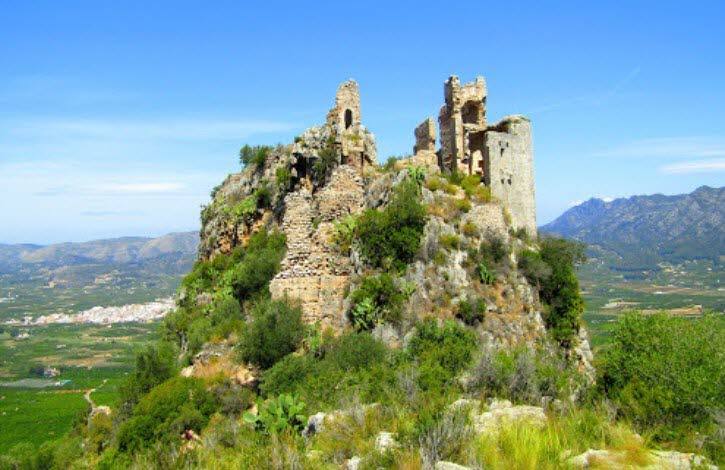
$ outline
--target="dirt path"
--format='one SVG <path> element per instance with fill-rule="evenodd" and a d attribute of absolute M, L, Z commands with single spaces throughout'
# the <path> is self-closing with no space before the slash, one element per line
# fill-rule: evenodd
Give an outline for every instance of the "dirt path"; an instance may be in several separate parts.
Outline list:
<path fill-rule="evenodd" d="M 84 393 L 84 398 L 90 405 L 92 410 L 96 409 L 96 406 L 94 402 L 91 397 L 91 394 L 96 391 L 97 388 L 91 388 Z M 108 379 L 104 379 L 101 385 L 99 386 L 102 386 L 106 384 Z"/>

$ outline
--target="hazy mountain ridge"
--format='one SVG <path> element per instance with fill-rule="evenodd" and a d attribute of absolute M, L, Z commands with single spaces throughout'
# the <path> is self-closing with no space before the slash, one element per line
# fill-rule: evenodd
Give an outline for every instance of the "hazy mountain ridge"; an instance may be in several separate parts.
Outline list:
<path fill-rule="evenodd" d="M 198 232 L 188 232 L 172 233 L 157 238 L 139 237 L 125 237 L 74 243 L 62 243 L 43 246 L 31 244 L 20 244 L 14 245 L 0 244 L 0 268 L 6 271 L 19 269 L 24 265 L 41 265 L 49 267 L 71 266 L 85 264 L 127 264 L 140 263 L 156 258 L 169 258 L 174 259 L 195 257 L 198 244 Z"/>
<path fill-rule="evenodd" d="M 542 233 L 556 234 L 586 242 L 595 250 L 599 249 L 614 253 L 620 258 L 619 267 L 627 269 L 642 269 L 651 268 L 662 262 L 678 262 L 689 259 L 712 259 L 717 264 L 725 251 L 725 188 L 703 186 L 688 194 L 668 196 L 660 194 L 615 199 L 609 202 L 594 198 L 570 209 L 553 221 L 540 228 Z"/>

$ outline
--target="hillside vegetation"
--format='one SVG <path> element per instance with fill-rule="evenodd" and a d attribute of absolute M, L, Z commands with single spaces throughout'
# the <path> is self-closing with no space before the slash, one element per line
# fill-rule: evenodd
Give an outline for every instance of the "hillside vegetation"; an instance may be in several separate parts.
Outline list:
<path fill-rule="evenodd" d="M 336 270 L 353 266 L 335 322 L 309 322 L 310 304 L 285 295 L 272 296 L 269 289 L 281 273 L 295 273 L 289 255 L 314 242 L 297 239 L 285 214 L 293 193 L 314 201 L 346 169 L 323 147 L 311 179 L 299 181 L 290 171 L 288 148 L 246 147 L 240 153 L 246 168 L 213 191 L 211 204 L 202 211 L 202 255 L 181 284 L 176 311 L 164 320 L 159 341 L 138 352 L 135 369 L 120 388 L 122 397 L 110 409 L 90 408 L 63 439 L 39 447 L 20 444 L 0 459 L 0 468 L 406 468 L 410 469 L 493 468 L 557 468 L 690 465 L 705 463 L 701 456 L 653 450 L 659 447 L 703 454 L 719 464 L 723 461 L 724 318 L 712 316 L 690 322 L 661 317 L 627 317 L 616 326 L 614 340 L 593 369 L 582 317 L 583 305 L 575 269 L 583 260 L 583 246 L 561 239 L 536 237 L 511 227 L 508 216 L 474 176 L 440 175 L 400 162 L 366 171 L 365 206 L 331 221 L 310 220 L 310 241 L 327 233 L 330 251 L 325 252 Z"/>

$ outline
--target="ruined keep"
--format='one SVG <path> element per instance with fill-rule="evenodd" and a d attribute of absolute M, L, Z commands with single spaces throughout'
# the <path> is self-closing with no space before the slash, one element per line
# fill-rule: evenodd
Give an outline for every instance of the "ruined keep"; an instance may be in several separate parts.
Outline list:
<path fill-rule="evenodd" d="M 461 85 L 457 76 L 452 76 L 444 83 L 444 94 L 445 104 L 441 107 L 438 120 L 440 131 L 440 148 L 436 155 L 440 169 L 445 172 L 457 171 L 467 175 L 479 175 L 483 184 L 490 188 L 492 196 L 501 202 L 511 216 L 512 226 L 517 229 L 524 228 L 531 236 L 536 234 L 535 198 L 531 125 L 529 119 L 519 115 L 507 116 L 497 123 L 489 126 L 486 119 L 487 86 L 483 77 L 478 77 L 472 82 Z M 414 149 L 415 159 L 427 159 L 434 150 L 435 124 L 429 117 L 415 131 L 416 143 Z"/>

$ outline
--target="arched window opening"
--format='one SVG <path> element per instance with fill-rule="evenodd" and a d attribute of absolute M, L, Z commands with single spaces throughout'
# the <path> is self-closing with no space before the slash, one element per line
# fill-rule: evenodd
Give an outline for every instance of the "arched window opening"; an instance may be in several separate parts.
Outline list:
<path fill-rule="evenodd" d="M 346 109 L 344 114 L 345 128 L 346 129 L 350 128 L 352 125 L 353 119 L 353 115 L 352 110 L 348 109 Z"/>

